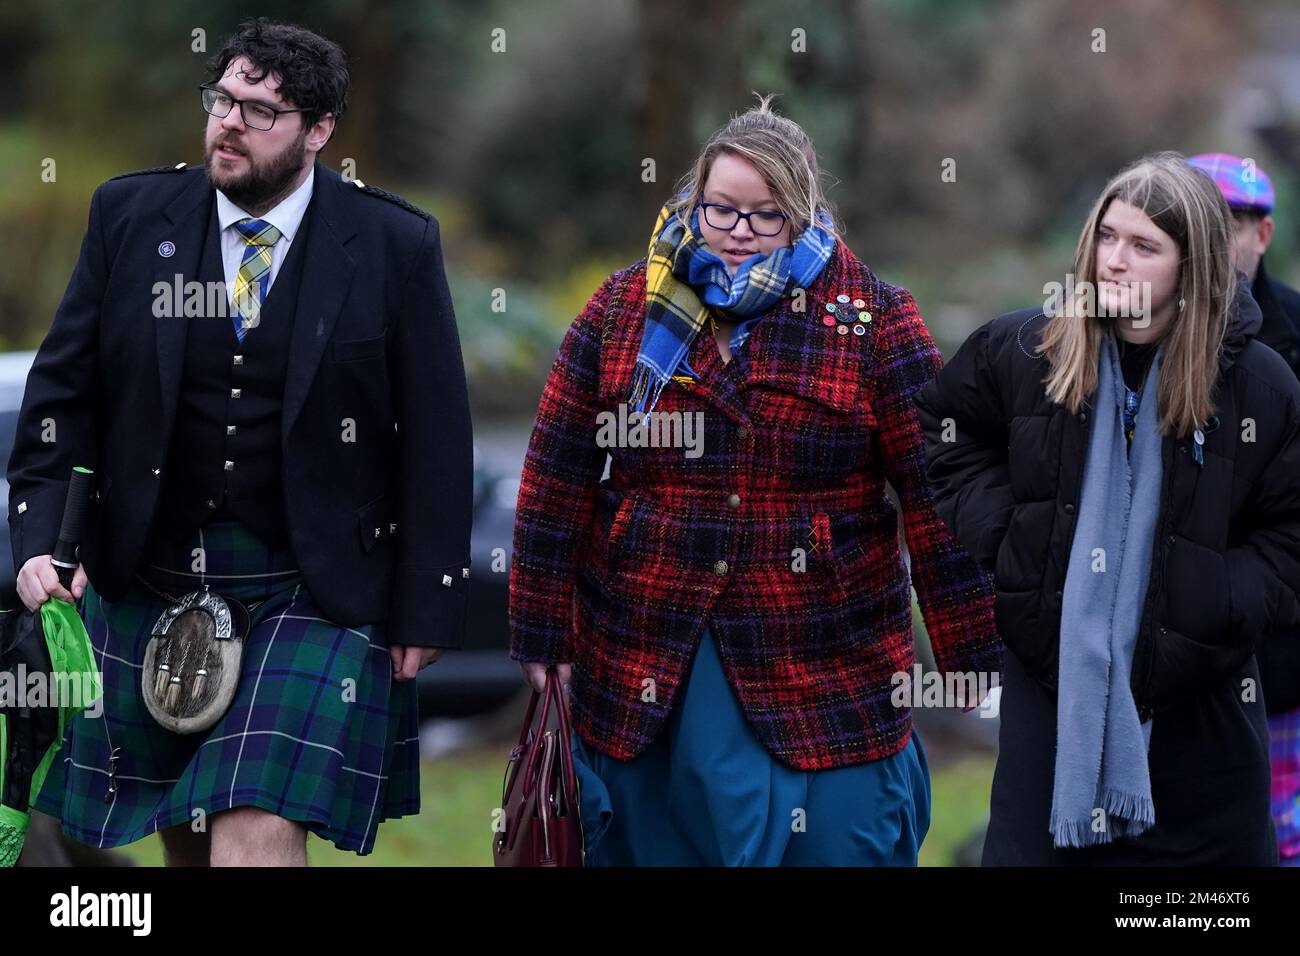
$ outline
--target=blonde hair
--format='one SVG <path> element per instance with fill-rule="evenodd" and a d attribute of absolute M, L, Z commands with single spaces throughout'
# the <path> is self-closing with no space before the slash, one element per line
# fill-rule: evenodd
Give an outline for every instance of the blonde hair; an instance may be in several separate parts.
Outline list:
<path fill-rule="evenodd" d="M 830 222 L 828 230 L 835 236 L 843 231 L 836 212 L 824 196 L 815 149 L 809 136 L 797 123 L 774 112 L 770 107 L 774 95 L 762 96 L 754 94 L 760 98 L 757 106 L 736 115 L 709 139 L 692 167 L 679 181 L 669 208 L 684 218 L 688 217 L 699 202 L 713 161 L 725 151 L 749 160 L 757 168 L 768 186 L 779 209 L 789 217 L 793 242 L 821 211 Z"/>
<path fill-rule="evenodd" d="M 1075 294 L 1047 323 L 1039 349 L 1049 360 L 1050 370 L 1044 380 L 1048 397 L 1076 413 L 1097 388 L 1100 347 L 1107 324 L 1094 315 L 1086 300 L 1096 279 L 1096 239 L 1100 222 L 1114 199 L 1137 207 L 1176 242 L 1180 252 L 1178 293 L 1185 305 L 1166 333 L 1159 375 L 1157 401 L 1160 434 L 1184 435 L 1204 426 L 1213 412 L 1220 351 L 1237 280 L 1231 260 L 1232 222 L 1228 206 L 1213 181 L 1175 152 L 1162 152 L 1142 158 L 1119 172 L 1107 185 L 1093 207 L 1080 234 L 1074 260 Z"/>

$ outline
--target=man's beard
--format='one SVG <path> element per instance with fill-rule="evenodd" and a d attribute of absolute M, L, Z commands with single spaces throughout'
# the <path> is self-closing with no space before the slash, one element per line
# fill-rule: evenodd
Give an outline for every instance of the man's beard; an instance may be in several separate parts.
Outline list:
<path fill-rule="evenodd" d="M 243 153 L 250 166 L 246 172 L 222 183 L 214 177 L 214 169 L 216 144 L 205 154 L 205 169 L 210 183 L 222 192 L 233 202 L 246 211 L 259 214 L 268 210 L 288 193 L 293 181 L 302 168 L 305 152 L 306 128 L 297 139 L 269 161 L 258 164 L 248 152 Z"/>

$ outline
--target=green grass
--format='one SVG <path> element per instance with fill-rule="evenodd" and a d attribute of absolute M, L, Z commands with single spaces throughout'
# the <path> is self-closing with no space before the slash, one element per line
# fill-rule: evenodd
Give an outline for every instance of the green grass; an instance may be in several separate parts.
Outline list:
<path fill-rule="evenodd" d="M 422 764 L 422 811 L 417 815 L 382 823 L 374 852 L 366 857 L 339 850 L 330 843 L 309 835 L 308 860 L 314 866 L 491 866 L 492 810 L 500 804 L 500 789 L 506 754 L 494 748 L 485 748 Z M 965 759 L 932 772 L 932 821 L 919 858 L 922 866 L 950 866 L 953 852 L 986 817 L 993 766 L 993 757 Z M 160 838 L 152 836 L 122 849 L 140 865 L 157 866 L 163 862 Z"/>
<path fill-rule="evenodd" d="M 952 866 L 954 851 L 969 839 L 975 830 L 986 821 L 995 759 L 991 754 L 961 760 L 932 771 L 932 802 L 931 825 L 919 856 L 919 866 Z"/>

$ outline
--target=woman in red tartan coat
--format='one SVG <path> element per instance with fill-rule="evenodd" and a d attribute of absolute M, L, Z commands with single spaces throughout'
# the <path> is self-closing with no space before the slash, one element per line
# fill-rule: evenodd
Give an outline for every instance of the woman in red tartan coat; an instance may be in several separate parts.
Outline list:
<path fill-rule="evenodd" d="M 648 258 L 607 278 L 569 330 L 547 381 L 526 458 L 517 510 L 510 599 L 513 656 L 538 689 L 550 665 L 570 687 L 588 864 L 913 864 L 929 823 L 929 773 L 911 722 L 913 664 L 910 584 L 915 584 L 939 669 L 988 679 L 1000 659 L 988 580 L 937 517 L 925 475 L 924 440 L 911 397 L 939 371 L 940 357 L 909 293 L 879 281 L 838 238 L 820 189 L 813 146 L 799 125 L 770 111 L 766 102 L 734 119 L 711 139 L 654 228 Z M 888 480 L 902 503 L 913 579 L 902 562 Z"/>

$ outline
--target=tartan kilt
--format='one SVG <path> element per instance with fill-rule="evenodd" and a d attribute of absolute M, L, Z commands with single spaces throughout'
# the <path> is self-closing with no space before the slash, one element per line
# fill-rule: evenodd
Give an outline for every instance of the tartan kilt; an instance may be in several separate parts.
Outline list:
<path fill-rule="evenodd" d="M 149 715 L 140 692 L 144 655 L 153 625 L 169 603 L 136 578 L 124 600 L 109 603 L 88 585 L 80 605 L 104 683 L 102 715 L 93 708 L 75 716 L 35 807 L 61 820 L 65 834 L 96 848 L 121 846 L 160 830 L 239 806 L 255 806 L 296 822 L 342 849 L 371 853 L 380 821 L 419 812 L 418 712 L 415 682 L 393 682 L 383 622 L 350 629 L 328 621 L 306 589 L 291 550 L 273 551 L 239 522 L 209 522 L 181 547 L 153 537 L 138 571 L 157 589 L 178 597 L 208 583 L 216 593 L 249 602 L 264 600 L 253 612 L 238 687 L 229 711 L 207 732 L 179 735 L 162 727 Z M 109 759 L 116 750 L 116 792 L 109 795 Z M 196 570 L 194 548 L 201 548 L 206 565 Z"/>

